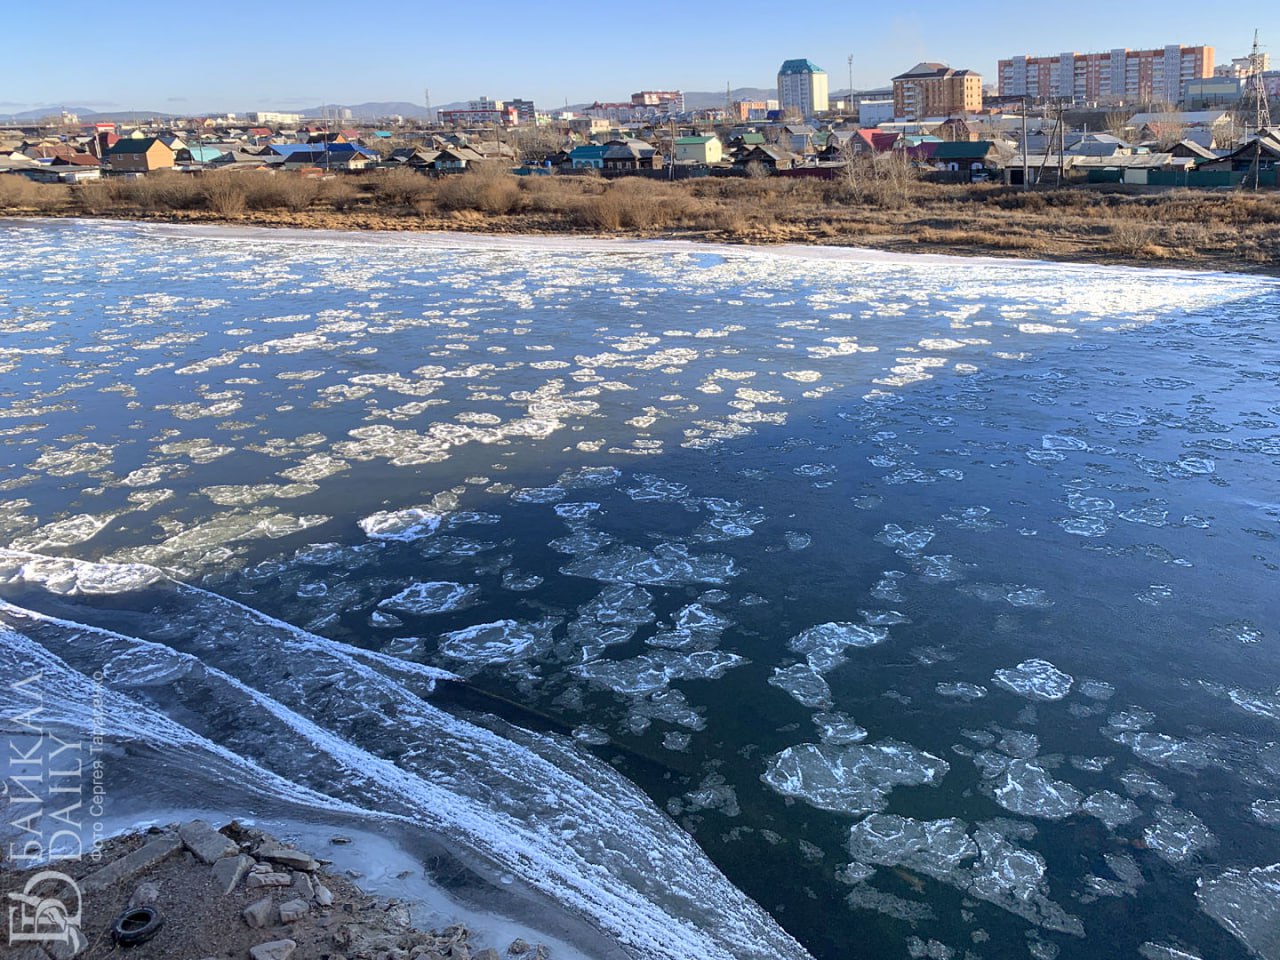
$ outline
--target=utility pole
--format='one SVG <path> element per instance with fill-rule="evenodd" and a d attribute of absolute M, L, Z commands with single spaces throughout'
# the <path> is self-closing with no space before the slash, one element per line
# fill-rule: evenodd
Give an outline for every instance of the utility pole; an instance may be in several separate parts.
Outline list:
<path fill-rule="evenodd" d="M 853 84 L 853 64 L 854 58 L 851 52 L 848 57 L 849 84 L 846 108 L 846 113 L 851 114 L 852 110 Z"/>
<path fill-rule="evenodd" d="M 1021 150 L 1022 154 L 1023 190 L 1029 190 L 1028 134 L 1027 113 L 1027 98 L 1025 93 L 1022 97 L 1021 124 L 1022 131 Z"/>
<path fill-rule="evenodd" d="M 1059 140 L 1058 163 L 1058 178 L 1057 185 L 1060 189 L 1064 184 L 1065 167 L 1065 134 L 1066 130 L 1065 121 L 1065 104 L 1060 102 L 1058 119 L 1060 127 Z"/>

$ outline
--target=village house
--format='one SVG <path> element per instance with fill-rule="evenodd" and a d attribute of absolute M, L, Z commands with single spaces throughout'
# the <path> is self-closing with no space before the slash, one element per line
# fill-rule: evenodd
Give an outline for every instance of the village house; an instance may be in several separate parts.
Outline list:
<path fill-rule="evenodd" d="M 156 170 L 174 168 L 175 152 L 156 137 L 133 138 L 128 136 L 116 142 L 107 152 L 104 158 L 110 172 L 137 174 L 150 173 Z"/>
<path fill-rule="evenodd" d="M 603 158 L 603 169 L 617 171 L 661 169 L 663 158 L 659 151 L 647 142 L 636 140 L 611 141 L 605 145 L 606 149 Z"/>
<path fill-rule="evenodd" d="M 673 155 L 675 163 L 692 163 L 708 165 L 721 162 L 723 158 L 723 145 L 717 136 L 687 136 L 675 138 L 673 146 Z"/>
<path fill-rule="evenodd" d="M 450 146 L 440 151 L 433 162 L 433 168 L 439 172 L 459 173 L 464 171 L 474 164 L 483 164 L 485 159 L 480 153 L 468 147 Z"/>
<path fill-rule="evenodd" d="M 734 166 L 748 169 L 756 165 L 770 173 L 781 170 L 791 169 L 799 164 L 800 157 L 778 146 L 759 145 L 744 153 L 735 161 Z"/>
<path fill-rule="evenodd" d="M 931 162 L 935 170 L 953 175 L 952 179 L 964 182 L 987 179 L 991 171 L 997 168 L 998 162 L 995 143 L 989 141 L 947 141 L 933 144 Z"/>

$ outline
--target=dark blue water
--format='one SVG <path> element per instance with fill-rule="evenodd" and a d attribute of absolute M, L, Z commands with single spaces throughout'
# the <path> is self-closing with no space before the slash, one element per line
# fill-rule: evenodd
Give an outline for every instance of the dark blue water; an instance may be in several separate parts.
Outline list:
<path fill-rule="evenodd" d="M 674 246 L 228 235 L 105 224 L 6 224 L 0 230 L 2 521 L 14 550 L 109 565 L 140 563 L 349 647 L 457 672 L 431 702 L 465 721 L 496 717 L 605 762 L 692 836 L 718 868 L 814 956 L 1141 957 L 1280 957 L 1280 660 L 1277 655 L 1280 412 L 1275 283 L 1242 277 L 973 262 L 836 260 L 830 253 L 713 251 Z M 128 586 L 77 593 L 28 557 L 11 554 L 4 596 L 20 607 L 116 631 L 217 667 L 360 749 L 429 780 L 432 760 L 384 703 L 326 700 L 319 682 L 255 667 L 256 638 L 204 638 L 183 603 Z M 243 714 L 193 716 L 192 693 L 130 690 L 118 688 L 208 739 L 249 755 Z M 557 806 L 529 783 L 480 800 L 539 830 Z M 99 655 L 27 623 L 10 607 L 9 625 L 86 672 Z M 282 762 L 279 774 L 346 801 L 362 794 L 337 773 L 313 778 Z M 712 886 L 691 923 L 718 910 Z M 537 833 L 550 848 L 576 830 Z M 449 789 L 471 796 L 457 767 Z"/>

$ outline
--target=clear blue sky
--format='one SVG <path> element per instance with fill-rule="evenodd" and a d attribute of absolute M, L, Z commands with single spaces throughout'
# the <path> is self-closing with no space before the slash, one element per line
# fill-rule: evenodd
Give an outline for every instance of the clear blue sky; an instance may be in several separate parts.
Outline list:
<path fill-rule="evenodd" d="M 723 90 L 727 81 L 736 86 L 772 86 L 782 60 L 806 56 L 828 71 L 832 91 L 848 86 L 848 54 L 854 54 L 853 81 L 858 88 L 886 85 L 891 76 L 926 58 L 976 70 L 993 84 L 997 59 L 1022 52 L 1033 54 L 1206 43 L 1215 46 L 1218 63 L 1247 53 L 1255 27 L 1280 61 L 1280 18 L 1268 4 L 1210 3 L 1194 0 L 1141 3 L 1081 0 L 1055 9 L 1022 3 L 917 2 L 910 5 L 746 0 L 693 0 L 616 4 L 594 0 L 489 0 L 477 3 L 430 3 L 384 0 L 352 4 L 318 0 L 303 4 L 252 0 L 182 3 L 136 0 L 118 7 L 72 0 L 52 7 L 28 3 L 11 4 L 5 18 L 8 51 L 0 85 L 0 116 L 60 103 L 100 110 L 138 109 L 180 113 L 305 108 L 324 102 L 420 101 L 429 86 L 433 105 L 485 95 L 496 98 L 532 97 L 541 108 L 582 101 L 623 99 L 639 89 Z"/>

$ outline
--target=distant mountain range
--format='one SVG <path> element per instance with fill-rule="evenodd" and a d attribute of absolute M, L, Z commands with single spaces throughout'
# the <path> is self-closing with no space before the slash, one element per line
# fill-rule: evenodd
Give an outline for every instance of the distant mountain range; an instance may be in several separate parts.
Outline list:
<path fill-rule="evenodd" d="M 129 122 L 135 119 L 172 119 L 179 116 L 216 115 L 222 111 L 210 111 L 176 114 L 165 111 L 134 109 L 104 111 L 58 103 L 9 115 L 0 115 L 0 119 L 21 122 L 37 121 L 65 110 L 78 116 L 83 123 L 106 122 Z M 310 117 L 319 117 L 327 113 L 331 115 L 337 110 L 349 109 L 354 119 L 370 120 L 382 117 L 399 116 L 422 120 L 429 116 L 425 104 L 405 101 L 375 101 L 356 104 L 328 104 L 305 108 L 279 108 L 272 112 L 297 113 Z M 685 92 L 686 109 L 693 110 L 713 108 L 724 105 L 727 95 L 723 92 Z M 739 87 L 730 91 L 729 95 L 732 100 L 766 100 L 776 97 L 776 88 Z M 548 103 L 537 103 L 541 110 L 565 109 L 580 111 L 591 104 L 587 101 L 566 106 Z M 432 105 L 432 112 L 454 109 L 465 109 L 468 105 L 465 100 Z M 241 116 L 250 111 L 236 111 Z"/>

